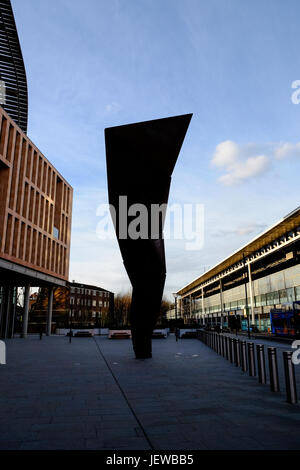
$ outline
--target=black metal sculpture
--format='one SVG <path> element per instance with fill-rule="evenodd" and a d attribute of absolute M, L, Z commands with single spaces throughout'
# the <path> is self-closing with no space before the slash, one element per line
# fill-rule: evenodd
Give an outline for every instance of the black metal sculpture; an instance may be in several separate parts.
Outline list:
<path fill-rule="evenodd" d="M 22 130 L 27 134 L 28 110 L 28 97 L 26 73 L 13 12 L 10 0 L 0 0 L 0 104 Z"/>
<path fill-rule="evenodd" d="M 115 216 L 114 224 L 123 261 L 133 288 L 130 318 L 133 346 L 136 358 L 145 358 L 152 357 L 152 348 L 151 339 L 160 309 L 165 281 L 166 271 L 163 234 L 164 216 L 165 212 L 163 209 L 159 224 L 154 224 L 152 209 L 158 205 L 167 204 L 172 173 L 190 122 L 192 114 L 178 116 L 109 128 L 105 129 L 105 135 L 109 202 L 115 209 Z M 134 221 L 136 204 L 143 205 L 147 212 L 147 222 L 141 230 L 141 236 L 133 238 L 130 232 L 130 224 Z M 120 200 L 121 196 L 126 197 L 126 208 Z M 127 208 L 134 208 L 130 216 L 127 212 Z"/>

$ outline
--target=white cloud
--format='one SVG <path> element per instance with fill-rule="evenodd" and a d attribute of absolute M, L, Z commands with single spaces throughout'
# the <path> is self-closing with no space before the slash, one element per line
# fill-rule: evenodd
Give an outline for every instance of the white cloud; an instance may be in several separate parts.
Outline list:
<path fill-rule="evenodd" d="M 250 157 L 244 161 L 239 161 L 227 168 L 228 172 L 220 177 L 221 182 L 226 185 L 232 185 L 238 183 L 248 179 L 259 175 L 263 173 L 268 169 L 269 165 L 269 158 L 263 155 L 259 155 L 254 157 Z"/>
<path fill-rule="evenodd" d="M 216 149 L 212 159 L 212 164 L 216 167 L 223 168 L 226 173 L 220 176 L 219 181 L 225 185 L 231 185 L 239 183 L 260 175 L 266 172 L 269 168 L 272 160 L 282 160 L 290 158 L 300 158 L 300 142 L 294 143 L 285 142 L 260 144 L 252 143 L 241 145 L 229 140 L 222 142 L 216 146 Z"/>
<path fill-rule="evenodd" d="M 278 144 L 277 147 L 276 146 L 274 153 L 276 159 L 280 160 L 288 158 L 294 158 L 292 157 L 300 158 L 300 142 L 294 144 L 286 142 L 285 142 Z"/>
<path fill-rule="evenodd" d="M 215 153 L 213 157 L 212 163 L 216 166 L 220 167 L 225 166 L 230 166 L 235 164 L 238 159 L 239 155 L 239 148 L 237 144 L 232 141 L 228 140 L 217 145 Z"/>
<path fill-rule="evenodd" d="M 260 233 L 263 231 L 267 228 L 267 225 L 263 224 L 253 223 L 249 223 L 249 224 L 242 226 L 238 227 L 236 231 L 236 233 L 240 234 L 241 235 L 246 235 L 254 233 Z"/>
<path fill-rule="evenodd" d="M 255 155 L 255 147 L 252 143 L 245 146 L 241 146 L 232 141 L 228 140 L 217 145 L 216 150 L 213 156 L 212 162 L 213 166 L 224 167 L 227 172 L 218 179 L 225 185 L 231 185 L 236 184 L 264 173 L 269 168 L 269 160 L 267 156 L 263 155 Z"/>
<path fill-rule="evenodd" d="M 257 154 L 257 152 L 262 150 L 262 146 L 256 146 L 255 144 L 239 145 L 230 140 L 226 140 L 218 144 L 212 159 L 212 165 L 225 168 L 226 173 L 219 178 L 220 182 L 227 186 L 233 185 L 262 174 L 269 168 L 269 158 L 263 154 Z"/>
<path fill-rule="evenodd" d="M 249 222 L 251 223 L 247 223 L 237 226 L 239 227 L 227 229 L 222 228 L 217 231 L 213 232 L 212 235 L 218 237 L 223 237 L 229 235 L 244 235 L 257 234 L 263 232 L 267 227 L 267 225 L 254 222 Z"/>
<path fill-rule="evenodd" d="M 119 110 L 120 112 L 121 106 L 116 102 L 111 102 L 105 106 L 105 109 L 106 113 L 117 113 Z"/>

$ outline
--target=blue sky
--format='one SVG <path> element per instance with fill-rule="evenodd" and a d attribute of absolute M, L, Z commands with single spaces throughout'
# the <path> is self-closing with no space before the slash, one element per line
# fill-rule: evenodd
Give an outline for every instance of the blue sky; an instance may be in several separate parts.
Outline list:
<path fill-rule="evenodd" d="M 116 240 L 99 240 L 95 231 L 100 218 L 96 214 L 97 207 L 107 200 L 105 153 L 103 132 L 105 127 L 192 112 L 193 117 L 173 175 L 170 203 L 204 203 L 205 217 L 205 240 L 202 250 L 186 252 L 184 240 L 166 240 L 167 269 L 166 294 L 170 299 L 170 294 L 186 284 L 299 205 L 300 141 L 300 106 L 292 103 L 292 82 L 300 78 L 300 57 L 298 51 L 300 40 L 299 18 L 300 6 L 298 0 L 92 0 L 12 0 L 27 73 L 29 93 L 29 118 L 28 135 L 45 155 L 74 187 L 74 202 L 70 278 L 79 282 L 94 283 L 115 292 L 126 291 L 130 285 L 124 269 Z"/>

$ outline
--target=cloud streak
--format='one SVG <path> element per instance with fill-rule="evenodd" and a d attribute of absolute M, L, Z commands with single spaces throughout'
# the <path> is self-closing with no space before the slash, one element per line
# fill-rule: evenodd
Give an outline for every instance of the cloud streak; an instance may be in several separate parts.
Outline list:
<path fill-rule="evenodd" d="M 223 185 L 229 186 L 243 182 L 266 173 L 269 169 L 273 161 L 280 161 L 290 159 L 300 159 L 300 142 L 295 143 L 283 142 L 260 144 L 250 143 L 242 145 L 230 140 L 221 142 L 217 145 L 212 158 L 212 165 L 226 172 L 218 178 Z"/>
<path fill-rule="evenodd" d="M 220 182 L 228 186 L 239 183 L 262 174 L 268 170 L 270 162 L 268 156 L 261 154 L 248 156 L 249 152 L 249 145 L 247 149 L 229 140 L 218 144 L 212 160 L 212 164 L 217 167 L 224 168 L 226 173 L 219 178 Z M 251 149 L 255 151 L 257 149 Z"/>

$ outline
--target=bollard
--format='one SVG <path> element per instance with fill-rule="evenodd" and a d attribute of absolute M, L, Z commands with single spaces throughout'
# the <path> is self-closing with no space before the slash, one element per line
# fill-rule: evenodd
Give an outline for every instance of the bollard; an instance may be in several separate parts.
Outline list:
<path fill-rule="evenodd" d="M 228 338 L 229 337 L 225 336 L 225 359 L 228 360 Z"/>
<path fill-rule="evenodd" d="M 249 372 L 249 376 L 255 376 L 256 374 L 255 362 L 254 351 L 254 344 L 253 342 L 249 342 L 247 343 L 248 349 L 248 356 Z"/>
<path fill-rule="evenodd" d="M 223 333 L 221 339 L 222 343 L 222 347 L 221 345 L 222 349 L 222 356 L 225 357 L 225 348 L 224 346 L 225 342 L 225 338 Z"/>
<path fill-rule="evenodd" d="M 233 338 L 231 338 L 231 355 L 230 359 L 231 363 L 235 363 L 235 339 Z"/>
<path fill-rule="evenodd" d="M 292 362 L 292 358 L 293 352 L 289 351 L 284 351 L 283 354 L 284 366 L 285 374 L 286 392 L 287 402 L 292 404 L 296 404 L 298 400 L 297 399 L 297 394 L 295 376 L 295 372 L 294 365 Z"/>
<path fill-rule="evenodd" d="M 247 362 L 246 345 L 246 341 L 241 341 L 241 365 L 242 371 L 246 372 L 247 370 Z"/>
<path fill-rule="evenodd" d="M 240 367 L 240 343 L 239 339 L 235 339 L 235 363 L 237 367 Z"/>
<path fill-rule="evenodd" d="M 256 347 L 257 357 L 258 373 L 258 377 L 259 383 L 266 384 L 266 375 L 265 362 L 264 349 L 264 345 L 262 344 L 257 344 Z"/>
<path fill-rule="evenodd" d="M 227 339 L 227 357 L 230 362 L 231 360 L 231 339 L 229 336 Z"/>
<path fill-rule="evenodd" d="M 222 357 L 223 355 L 223 337 L 220 333 L 219 338 L 219 353 Z"/>
<path fill-rule="evenodd" d="M 268 361 L 269 365 L 270 383 L 270 388 L 272 392 L 279 392 L 280 390 L 278 374 L 277 357 L 276 352 L 276 348 L 274 347 L 268 347 Z"/>

